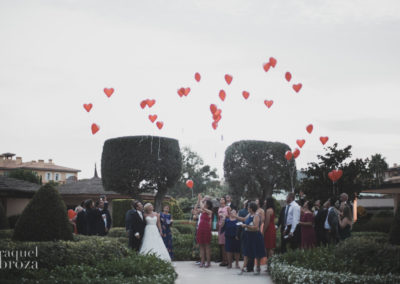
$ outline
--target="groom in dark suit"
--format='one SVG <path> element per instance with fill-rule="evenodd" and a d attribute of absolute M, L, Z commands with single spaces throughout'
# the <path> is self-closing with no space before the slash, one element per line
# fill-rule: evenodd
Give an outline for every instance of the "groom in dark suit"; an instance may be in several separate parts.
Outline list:
<path fill-rule="evenodd" d="M 143 212 L 143 206 L 141 202 L 137 200 L 134 204 L 134 206 L 135 212 L 132 212 L 130 220 L 129 237 L 129 247 L 137 251 L 139 251 L 142 240 L 144 233 L 146 222 L 144 219 Z"/>

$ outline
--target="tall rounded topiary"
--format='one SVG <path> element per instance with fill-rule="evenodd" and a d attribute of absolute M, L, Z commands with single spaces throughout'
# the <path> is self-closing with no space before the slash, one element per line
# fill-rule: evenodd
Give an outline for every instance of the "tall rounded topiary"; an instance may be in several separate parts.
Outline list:
<path fill-rule="evenodd" d="M 181 176 L 182 160 L 179 144 L 176 139 L 154 136 L 131 136 L 110 139 L 105 141 L 102 154 L 101 167 L 103 185 L 107 191 L 115 191 L 124 194 L 128 194 L 135 198 L 140 198 L 139 194 L 142 192 L 157 190 L 155 201 L 155 210 L 161 211 L 162 201 L 169 188 L 173 187 Z"/>
<path fill-rule="evenodd" d="M 1 202 L 0 203 L 0 229 L 8 229 L 9 227 L 8 218 L 7 220 L 6 213 L 3 206 Z"/>
<path fill-rule="evenodd" d="M 397 210 L 395 215 L 393 221 L 390 231 L 390 237 L 389 239 L 390 243 L 394 244 L 395 245 L 400 245 L 400 201 L 397 206 Z"/>
<path fill-rule="evenodd" d="M 57 189 L 48 183 L 38 190 L 24 210 L 21 216 L 18 220 L 14 232 L 13 239 L 21 241 L 42 241 L 65 240 L 73 240 L 72 227 L 68 220 L 66 207 Z"/>

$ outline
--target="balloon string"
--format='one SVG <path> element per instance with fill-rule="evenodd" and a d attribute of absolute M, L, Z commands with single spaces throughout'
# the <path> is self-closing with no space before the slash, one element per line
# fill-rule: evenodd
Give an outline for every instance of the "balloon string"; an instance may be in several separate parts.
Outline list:
<path fill-rule="evenodd" d="M 152 148 L 153 140 L 153 136 L 151 136 L 151 152 L 150 152 L 152 155 Z"/>

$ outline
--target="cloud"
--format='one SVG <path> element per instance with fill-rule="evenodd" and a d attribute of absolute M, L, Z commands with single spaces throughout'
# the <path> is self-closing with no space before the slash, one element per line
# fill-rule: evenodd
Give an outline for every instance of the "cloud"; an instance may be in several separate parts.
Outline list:
<path fill-rule="evenodd" d="M 319 123 L 323 126 L 330 130 L 337 131 L 357 133 L 370 134 L 381 134 L 396 135 L 400 135 L 399 128 L 400 130 L 400 120 L 398 119 L 383 118 L 365 117 L 366 118 L 347 119 L 339 120 L 341 119 L 323 120 Z"/>

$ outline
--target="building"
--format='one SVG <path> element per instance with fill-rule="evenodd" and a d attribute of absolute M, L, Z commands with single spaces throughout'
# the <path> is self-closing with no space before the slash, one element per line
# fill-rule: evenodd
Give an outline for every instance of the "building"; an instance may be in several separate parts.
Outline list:
<path fill-rule="evenodd" d="M 384 174 L 384 182 L 387 183 L 400 183 L 400 167 L 399 165 L 395 163 L 393 166 L 393 167 L 388 168 L 388 169 Z"/>
<path fill-rule="evenodd" d="M 77 181 L 78 177 L 78 173 L 81 170 L 55 165 L 52 159 L 49 159 L 47 163 L 43 160 L 33 161 L 27 162 L 23 162 L 21 157 L 17 157 L 14 159 L 15 154 L 9 153 L 5 153 L 0 155 L 0 175 L 8 175 L 10 171 L 17 169 L 21 169 L 34 171 L 41 179 L 43 183 L 48 183 L 46 182 L 53 181 L 61 184 L 65 184 L 69 180 Z"/>

